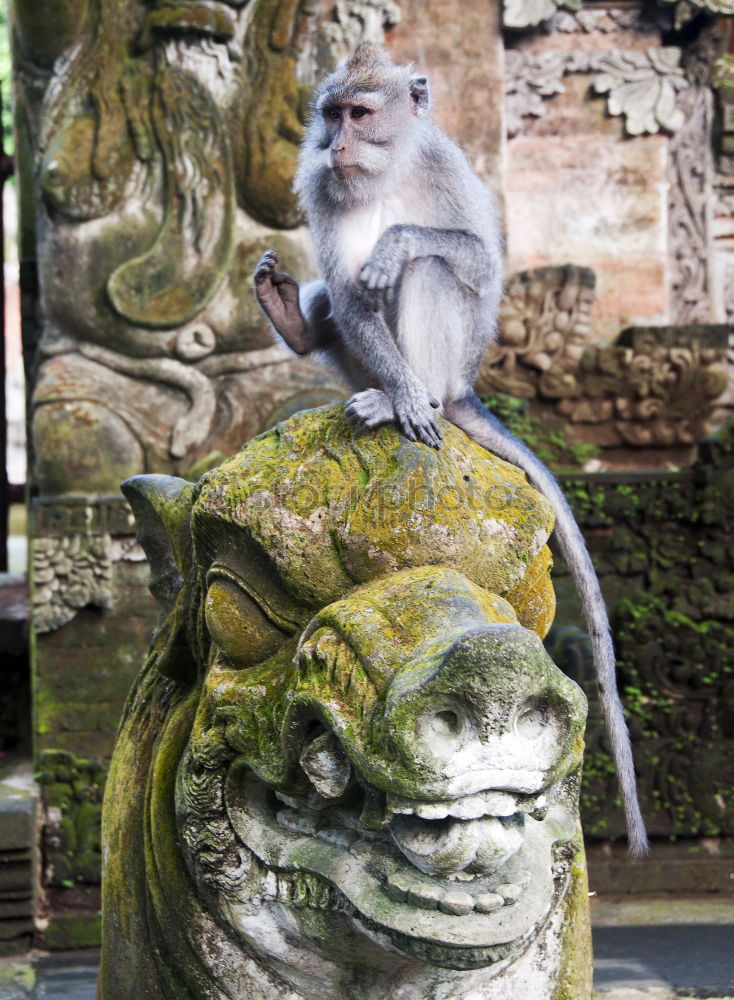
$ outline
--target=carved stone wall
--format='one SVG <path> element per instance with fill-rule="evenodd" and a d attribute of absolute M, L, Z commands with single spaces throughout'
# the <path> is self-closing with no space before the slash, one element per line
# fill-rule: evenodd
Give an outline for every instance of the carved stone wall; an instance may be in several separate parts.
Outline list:
<path fill-rule="evenodd" d="M 713 86 L 718 78 L 720 89 L 718 124 L 725 145 L 726 70 L 717 60 L 726 44 L 727 23 L 714 15 L 732 13 L 725 4 L 643 3 L 630 7 L 560 9 L 561 5 L 517 1 L 505 4 L 506 42 L 506 98 L 508 132 L 508 247 L 512 268 L 559 264 L 566 260 L 595 269 L 599 281 L 593 341 L 611 341 L 624 325 L 722 323 L 729 318 L 722 293 L 729 264 L 717 260 L 712 221 L 716 193 Z M 707 13 L 684 31 L 693 11 Z"/>

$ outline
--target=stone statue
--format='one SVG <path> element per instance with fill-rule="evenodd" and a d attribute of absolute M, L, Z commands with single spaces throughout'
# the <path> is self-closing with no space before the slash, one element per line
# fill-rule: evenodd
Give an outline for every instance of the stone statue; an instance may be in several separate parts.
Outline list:
<path fill-rule="evenodd" d="M 590 952 L 584 855 L 578 818 L 578 787 L 586 706 L 581 690 L 552 663 L 541 643 L 555 610 L 546 540 L 553 524 L 550 506 L 518 473 L 445 423 L 445 446 L 439 453 L 409 442 L 387 427 L 362 437 L 347 425 L 340 405 L 297 415 L 247 445 L 196 485 L 164 476 L 138 476 L 124 484 L 150 562 L 160 621 L 121 724 L 107 789 L 104 820 L 102 1000 L 138 997 L 208 1000 L 383 1000 L 387 997 L 500 1000 L 520 995 L 560 1000 L 590 999 Z"/>
<path fill-rule="evenodd" d="M 274 237 L 307 274 L 308 266 L 300 215 L 291 186 L 303 118 L 317 65 L 317 40 L 323 29 L 309 0 L 284 0 L 258 5 L 232 0 L 213 4 L 191 0 L 106 3 L 102 0 L 14 0 L 20 163 L 24 193 L 25 255 L 38 258 L 41 328 L 36 352 L 32 404 L 36 481 L 42 494 L 117 493 L 120 479 L 143 471 L 188 475 L 192 467 L 232 452 L 240 443 L 298 409 L 343 397 L 340 385 L 274 346 L 249 289 L 252 266 Z M 324 44 L 321 58 L 334 58 Z"/>

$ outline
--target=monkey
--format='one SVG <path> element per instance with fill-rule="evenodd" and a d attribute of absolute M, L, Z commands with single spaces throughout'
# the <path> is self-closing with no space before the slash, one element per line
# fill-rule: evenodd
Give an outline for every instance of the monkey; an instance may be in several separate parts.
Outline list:
<path fill-rule="evenodd" d="M 442 443 L 439 414 L 461 429 L 486 450 L 521 468 L 539 491 L 552 501 L 556 514 L 556 536 L 577 585 L 591 639 L 602 708 L 611 743 L 627 825 L 630 854 L 636 858 L 648 852 L 648 842 L 637 796 L 631 744 L 616 683 L 616 661 L 605 603 L 586 544 L 563 493 L 548 468 L 483 405 L 473 388 L 480 363 L 496 331 L 498 309 L 503 289 L 502 241 L 493 198 L 472 170 L 466 155 L 429 117 L 430 99 L 427 77 L 413 74 L 411 66 L 396 66 L 380 46 L 362 42 L 343 67 L 329 74 L 316 90 L 299 157 L 295 184 L 313 239 L 322 278 L 301 286 L 278 266 L 278 254 L 268 250 L 254 269 L 255 295 L 278 337 L 298 355 L 311 355 L 342 376 L 354 393 L 345 405 L 349 421 L 367 430 L 392 421 L 407 439 L 438 449 Z"/>

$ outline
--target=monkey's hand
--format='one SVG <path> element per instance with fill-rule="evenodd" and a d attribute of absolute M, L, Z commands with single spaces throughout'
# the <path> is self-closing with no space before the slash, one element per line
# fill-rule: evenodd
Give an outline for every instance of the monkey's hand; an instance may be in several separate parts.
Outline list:
<path fill-rule="evenodd" d="M 441 405 L 440 401 L 426 390 L 422 384 L 417 381 L 413 384 L 403 386 L 400 392 L 393 396 L 392 400 L 396 423 L 404 435 L 411 441 L 419 441 L 438 450 L 442 443 L 442 434 L 437 422 L 437 410 Z"/>
<path fill-rule="evenodd" d="M 412 258 L 411 241 L 405 227 L 395 225 L 385 231 L 378 241 L 370 258 L 362 268 L 357 286 L 357 295 L 368 309 L 377 312 L 384 306 L 392 303 L 400 276 L 407 261 Z"/>
<path fill-rule="evenodd" d="M 254 286 L 257 299 L 278 334 L 285 340 L 289 347 L 298 353 L 306 353 L 305 337 L 307 325 L 299 305 L 298 283 L 286 273 L 277 271 L 278 255 L 274 250 L 267 250 L 259 262 L 254 273 Z"/>

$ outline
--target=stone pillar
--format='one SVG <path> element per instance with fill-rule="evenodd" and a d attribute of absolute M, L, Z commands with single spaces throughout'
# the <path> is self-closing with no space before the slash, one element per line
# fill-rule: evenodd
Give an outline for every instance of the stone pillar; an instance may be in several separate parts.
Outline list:
<path fill-rule="evenodd" d="M 541 644 L 555 610 L 546 540 L 554 522 L 550 505 L 510 466 L 492 457 L 448 424 L 440 453 L 409 442 L 387 427 L 365 436 L 350 429 L 339 406 L 295 416 L 204 477 L 197 487 L 168 476 L 135 477 L 125 485 L 149 557 L 160 616 L 154 640 L 131 694 L 115 750 L 105 803 L 101 1000 L 134 996 L 314 1000 L 383 1000 L 387 996 L 497 1000 L 522 995 L 560 1000 L 590 1000 L 591 959 L 584 854 L 577 811 L 586 703 L 580 688 L 554 665 Z"/>

